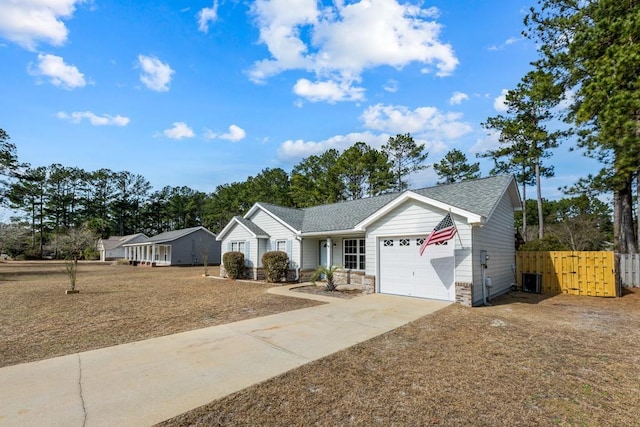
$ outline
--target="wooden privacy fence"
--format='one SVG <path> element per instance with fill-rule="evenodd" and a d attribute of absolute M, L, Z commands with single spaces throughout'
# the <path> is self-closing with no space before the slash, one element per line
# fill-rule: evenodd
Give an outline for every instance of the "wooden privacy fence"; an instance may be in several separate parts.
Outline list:
<path fill-rule="evenodd" d="M 516 276 L 519 287 L 524 290 L 549 294 L 566 294 L 611 297 L 620 296 L 620 288 L 616 285 L 615 262 L 614 253 L 605 251 L 517 251 Z"/>

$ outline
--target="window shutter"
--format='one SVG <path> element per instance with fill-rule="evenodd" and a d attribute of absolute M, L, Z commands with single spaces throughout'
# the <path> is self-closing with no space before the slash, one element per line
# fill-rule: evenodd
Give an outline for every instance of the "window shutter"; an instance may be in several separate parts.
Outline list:
<path fill-rule="evenodd" d="M 231 241 L 228 241 L 227 244 L 227 252 L 231 252 L 232 250 L 232 245 Z"/>
<path fill-rule="evenodd" d="M 277 249 L 276 246 L 276 241 L 274 240 L 270 240 L 270 246 L 269 250 L 272 251 L 276 250 Z"/>
<path fill-rule="evenodd" d="M 245 257 L 245 263 L 246 265 L 250 265 L 250 254 L 251 256 L 250 245 L 251 241 L 249 240 L 248 239 L 245 243 L 245 249 L 244 253 Z"/>

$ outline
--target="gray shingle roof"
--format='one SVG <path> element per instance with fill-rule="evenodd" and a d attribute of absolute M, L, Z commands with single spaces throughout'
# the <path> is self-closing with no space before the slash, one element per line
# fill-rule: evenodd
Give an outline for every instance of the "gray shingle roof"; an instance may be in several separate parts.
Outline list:
<path fill-rule="evenodd" d="M 112 236 L 106 239 L 101 239 L 102 246 L 106 250 L 111 250 L 128 243 L 135 238 L 139 236 L 143 236 L 146 240 L 147 238 L 145 235 L 141 233 L 134 234 L 125 236 Z"/>
<path fill-rule="evenodd" d="M 152 237 L 147 240 L 147 242 L 158 243 L 165 242 L 169 242 L 177 239 L 181 237 L 185 236 L 198 230 L 199 229 L 205 229 L 201 226 L 196 226 L 198 227 L 194 227 L 183 229 L 177 230 L 164 232 Z"/>
<path fill-rule="evenodd" d="M 461 209 L 477 214 L 488 217 L 504 192 L 513 179 L 511 175 L 503 175 L 484 178 L 457 183 L 426 188 L 413 191 L 416 193 Z"/>
<path fill-rule="evenodd" d="M 235 216 L 234 219 L 236 220 L 249 230 L 251 232 L 257 236 L 268 236 L 268 234 L 258 226 L 252 222 L 240 216 Z"/>
<path fill-rule="evenodd" d="M 295 229 L 304 233 L 330 231 L 347 230 L 351 229 L 402 194 L 403 193 L 393 193 L 374 197 L 300 209 L 283 207 L 264 203 L 259 204 Z M 411 191 L 418 194 L 481 216 L 488 217 L 513 179 L 511 175 L 503 175 L 420 189 Z"/>
<path fill-rule="evenodd" d="M 302 228 L 305 214 L 305 210 L 296 208 L 284 207 L 267 203 L 258 203 L 263 207 L 276 216 L 288 224 L 296 230 L 301 230 Z"/>

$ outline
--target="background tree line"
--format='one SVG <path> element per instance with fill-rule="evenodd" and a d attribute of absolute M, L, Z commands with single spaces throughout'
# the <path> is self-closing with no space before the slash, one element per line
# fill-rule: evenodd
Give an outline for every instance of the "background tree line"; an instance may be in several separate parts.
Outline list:
<path fill-rule="evenodd" d="M 0 128 L 0 167 L 2 204 L 20 213 L 10 224 L 4 224 L 0 232 L 3 250 L 14 254 L 26 252 L 29 256 L 39 257 L 57 247 L 51 244 L 71 230 L 84 228 L 99 237 L 143 233 L 151 236 L 166 231 L 202 225 L 215 232 L 220 231 L 234 215 L 242 215 L 256 202 L 271 203 L 289 207 L 304 207 L 372 196 L 408 188 L 408 177 L 411 173 L 426 168 L 424 145 L 417 144 L 409 134 L 389 138 L 389 142 L 378 150 L 361 141 L 342 152 L 331 149 L 320 155 L 313 155 L 304 159 L 289 173 L 279 168 L 265 169 L 255 176 L 249 176 L 245 181 L 222 184 L 209 194 L 183 186 L 167 186 L 159 190 L 153 190 L 151 185 L 143 176 L 126 171 L 113 171 L 109 169 L 90 171 L 58 164 L 36 167 L 18 163 L 15 145 L 9 142 L 9 135 Z"/>

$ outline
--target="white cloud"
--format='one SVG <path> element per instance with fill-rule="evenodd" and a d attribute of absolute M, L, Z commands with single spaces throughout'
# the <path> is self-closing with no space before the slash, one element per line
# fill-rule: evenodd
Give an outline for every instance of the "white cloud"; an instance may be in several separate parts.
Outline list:
<path fill-rule="evenodd" d="M 391 79 L 387 81 L 383 87 L 384 90 L 388 92 L 393 93 L 397 92 L 398 88 L 398 83 L 396 80 L 392 79 Z"/>
<path fill-rule="evenodd" d="M 84 119 L 88 120 L 93 126 L 104 126 L 108 125 L 113 126 L 127 126 L 131 120 L 127 117 L 119 115 L 113 116 L 106 114 L 99 116 L 90 111 L 68 113 L 63 111 L 57 113 L 57 117 L 60 119 L 67 120 L 73 123 L 79 123 Z"/>
<path fill-rule="evenodd" d="M 478 139 L 476 142 L 469 150 L 470 153 L 475 154 L 482 153 L 499 148 L 500 144 L 499 140 L 500 136 L 500 132 L 493 130 L 489 130 L 486 135 Z"/>
<path fill-rule="evenodd" d="M 302 97 L 312 102 L 325 101 L 330 103 L 334 103 L 338 101 L 361 100 L 364 98 L 364 88 L 351 86 L 350 82 L 323 81 L 319 81 L 315 83 L 305 79 L 299 79 L 294 86 L 293 90 L 295 94 Z"/>
<path fill-rule="evenodd" d="M 361 119 L 367 128 L 386 132 L 394 134 L 399 133 L 408 133 L 425 134 L 432 138 L 456 139 L 472 131 L 471 125 L 461 121 L 462 113 L 443 113 L 434 107 L 421 107 L 411 110 L 404 106 L 398 106 L 377 104 L 367 108 L 361 115 Z"/>
<path fill-rule="evenodd" d="M 376 135 L 370 132 L 352 133 L 345 135 L 337 135 L 321 141 L 288 140 L 282 143 L 278 151 L 278 158 L 284 161 L 293 161 L 300 160 L 311 155 L 316 155 L 321 154 L 327 150 L 333 148 L 342 151 L 357 142 L 365 142 L 370 146 L 378 149 L 388 141 L 389 135 L 385 134 Z"/>
<path fill-rule="evenodd" d="M 0 4 L 0 36 L 5 38 L 29 50 L 35 50 L 39 42 L 44 42 L 56 46 L 61 46 L 66 42 L 69 31 L 62 20 L 71 18 L 75 10 L 75 6 L 84 2 L 86 0 L 22 0 L 18 1 L 2 0 Z"/>
<path fill-rule="evenodd" d="M 241 140 L 245 138 L 246 134 L 245 130 L 234 124 L 231 124 L 228 129 L 228 133 L 223 134 L 219 136 L 219 138 L 236 142 Z"/>
<path fill-rule="evenodd" d="M 500 45 L 493 45 L 488 48 L 488 50 L 495 51 L 501 50 L 508 46 L 521 42 L 525 40 L 523 37 L 510 37 L 504 42 Z"/>
<path fill-rule="evenodd" d="M 217 139 L 215 138 L 223 139 L 235 142 L 242 140 L 246 137 L 246 131 L 240 127 L 234 124 L 233 124 L 228 127 L 228 132 L 223 134 L 218 134 L 209 129 L 205 129 L 203 136 L 204 139 L 208 140 Z"/>
<path fill-rule="evenodd" d="M 207 33 L 209 29 L 209 22 L 214 23 L 217 19 L 218 1 L 214 0 L 211 8 L 206 7 L 200 10 L 197 15 L 198 21 L 198 27 L 200 31 Z"/>
<path fill-rule="evenodd" d="M 502 89 L 501 94 L 501 95 L 495 98 L 493 104 L 494 109 L 499 112 L 506 112 L 508 108 L 506 104 L 506 96 L 508 92 L 508 90 L 506 89 Z"/>
<path fill-rule="evenodd" d="M 147 88 L 159 92 L 168 91 L 172 76 L 176 72 L 166 63 L 164 63 L 157 58 L 152 56 L 148 56 L 140 54 L 138 57 L 138 64 L 142 71 L 139 79 L 144 83 Z"/>
<path fill-rule="evenodd" d="M 441 25 L 434 21 L 439 10 L 432 8 L 424 8 L 411 4 L 401 4 L 396 0 L 365 0 L 347 4 L 339 0 L 333 6 L 320 9 L 316 0 L 301 0 L 294 2 L 287 0 L 257 0 L 252 7 L 260 33 L 260 42 L 266 45 L 270 53 L 270 58 L 255 62 L 250 72 L 250 78 L 257 83 L 287 70 L 303 70 L 313 73 L 318 81 L 312 84 L 319 85 L 333 80 L 335 88 L 341 88 L 346 100 L 359 100 L 364 95 L 352 96 L 354 89 L 358 94 L 361 88 L 351 88 L 352 82 L 359 82 L 363 70 L 380 66 L 391 66 L 399 69 L 413 62 L 417 62 L 434 67 L 438 76 L 450 75 L 459 63 L 451 46 L 440 41 Z M 315 91 L 310 90 L 308 94 L 316 100 L 337 101 L 336 96 L 318 97 Z M 309 88 L 312 83 L 305 79 Z"/>
<path fill-rule="evenodd" d="M 456 105 L 461 104 L 463 100 L 464 101 L 469 99 L 469 97 L 466 93 L 455 91 L 457 92 L 454 92 L 449 101 L 450 106 L 451 105 Z"/>
<path fill-rule="evenodd" d="M 565 110 L 571 107 L 575 102 L 575 91 L 573 90 L 567 90 L 569 91 L 565 91 L 563 98 L 557 106 L 558 110 Z"/>
<path fill-rule="evenodd" d="M 82 74 L 75 65 L 67 65 L 62 57 L 50 54 L 38 54 L 38 63 L 35 68 L 30 64 L 28 71 L 31 75 L 47 77 L 53 85 L 67 89 L 73 89 L 79 87 L 84 87 L 86 83 L 83 72 Z"/>
<path fill-rule="evenodd" d="M 187 138 L 191 138 L 195 136 L 194 132 L 186 123 L 182 122 L 174 122 L 172 128 L 164 130 L 163 133 L 168 138 L 177 140 Z"/>

